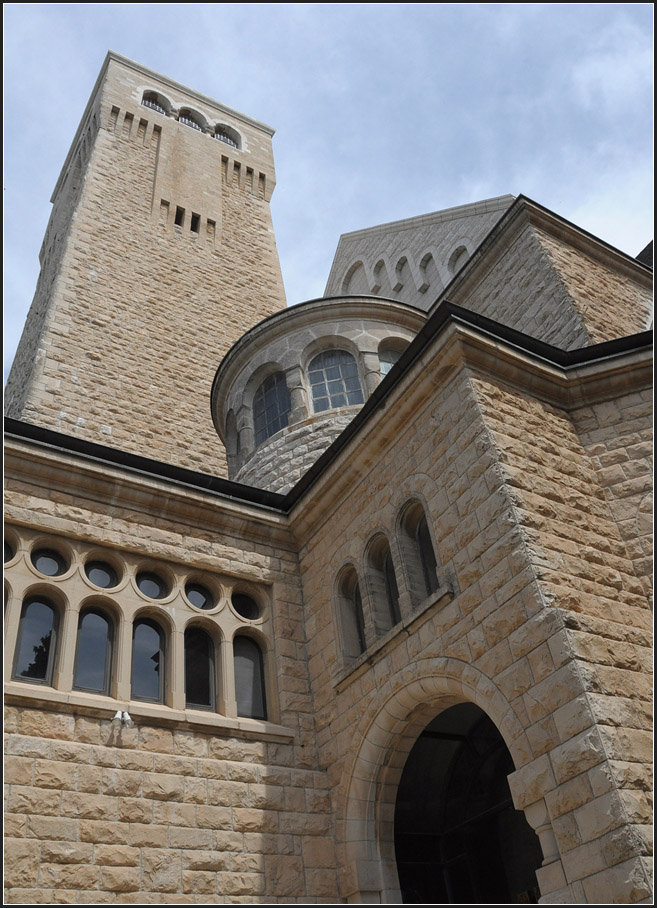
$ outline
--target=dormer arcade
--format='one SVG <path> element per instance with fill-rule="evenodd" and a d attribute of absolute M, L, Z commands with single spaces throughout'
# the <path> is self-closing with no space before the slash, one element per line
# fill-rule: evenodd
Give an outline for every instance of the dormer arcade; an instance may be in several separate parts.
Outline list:
<path fill-rule="evenodd" d="M 229 478 L 280 493 L 289 490 L 343 430 L 380 383 L 424 323 L 423 313 L 394 301 L 354 296 L 311 301 L 270 316 L 246 334 L 226 355 L 215 376 L 212 393 L 212 413 L 215 426 L 227 450 Z"/>

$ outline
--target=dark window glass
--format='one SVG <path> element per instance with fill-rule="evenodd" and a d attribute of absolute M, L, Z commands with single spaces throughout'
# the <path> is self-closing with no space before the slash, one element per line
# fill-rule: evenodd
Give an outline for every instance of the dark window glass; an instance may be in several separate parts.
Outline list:
<path fill-rule="evenodd" d="M 392 367 L 399 359 L 401 355 L 400 351 L 392 349 L 384 349 L 379 352 L 380 368 L 382 377 L 388 374 Z"/>
<path fill-rule="evenodd" d="M 437 572 L 437 564 L 426 518 L 422 517 L 418 523 L 416 534 L 426 589 L 428 595 L 436 591 L 438 587 Z"/>
<path fill-rule="evenodd" d="M 320 412 L 333 408 L 350 405 L 363 404 L 363 398 L 356 361 L 348 352 L 340 350 L 330 350 L 316 356 L 310 363 L 308 373 L 312 391 L 314 412 Z"/>
<path fill-rule="evenodd" d="M 391 553 L 388 550 L 383 562 L 383 572 L 384 576 L 387 600 L 393 626 L 401 620 L 401 616 L 399 606 L 399 595 Z"/>
<path fill-rule="evenodd" d="M 161 629 L 152 622 L 145 620 L 135 622 L 133 633 L 132 668 L 132 698 L 159 702 L 163 701 L 164 651 L 164 638 Z"/>
<path fill-rule="evenodd" d="M 46 599 L 31 599 L 24 604 L 20 621 L 19 638 L 14 665 L 14 678 L 29 680 L 45 684 L 51 684 L 54 661 L 58 615 L 57 609 Z"/>
<path fill-rule="evenodd" d="M 256 620 L 260 615 L 260 610 L 257 604 L 253 598 L 245 594 L 239 593 L 232 594 L 232 604 L 240 616 L 248 620 Z"/>
<path fill-rule="evenodd" d="M 14 556 L 15 552 L 13 547 L 9 541 L 5 539 L 4 542 L 4 564 L 11 560 Z"/>
<path fill-rule="evenodd" d="M 85 564 L 85 572 L 89 580 L 98 587 L 105 588 L 111 588 L 117 585 L 118 579 L 116 572 L 110 564 L 100 561 L 92 561 Z"/>
<path fill-rule="evenodd" d="M 213 608 L 215 604 L 215 600 L 210 590 L 201 584 L 193 583 L 187 583 L 185 587 L 185 591 L 187 598 L 191 604 L 200 609 L 208 610 Z"/>
<path fill-rule="evenodd" d="M 354 587 L 352 595 L 352 600 L 359 645 L 361 654 L 365 651 L 366 647 L 364 624 L 364 620 L 360 587 L 357 581 Z"/>
<path fill-rule="evenodd" d="M 191 707 L 210 709 L 214 708 L 214 645 L 209 635 L 200 628 L 192 627 L 185 631 L 185 676 L 186 706 Z"/>
<path fill-rule="evenodd" d="M 140 572 L 137 576 L 137 585 L 140 591 L 146 596 L 153 599 L 162 599 L 169 593 L 168 587 L 164 580 L 154 573 L 148 572 Z"/>
<path fill-rule="evenodd" d="M 58 552 L 48 549 L 38 549 L 31 554 L 32 562 L 35 568 L 41 573 L 48 576 L 58 576 L 66 572 L 67 565 L 64 559 Z"/>
<path fill-rule="evenodd" d="M 234 653 L 235 684 L 238 716 L 262 719 L 266 719 L 266 707 L 263 658 L 260 648 L 253 640 L 240 634 L 233 641 Z"/>
<path fill-rule="evenodd" d="M 112 635 L 113 627 L 111 621 L 101 613 L 96 611 L 88 611 L 80 616 L 78 627 L 74 688 L 109 694 Z"/>
<path fill-rule="evenodd" d="M 281 429 L 287 426 L 291 405 L 290 397 L 286 382 L 285 375 L 280 371 L 269 376 L 259 387 L 254 397 L 253 409 L 256 446 L 260 444 Z"/>

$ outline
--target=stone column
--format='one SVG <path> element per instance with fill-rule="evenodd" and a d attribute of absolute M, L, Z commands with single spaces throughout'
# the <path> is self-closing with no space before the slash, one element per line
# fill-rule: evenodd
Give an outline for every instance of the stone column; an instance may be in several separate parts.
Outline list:
<path fill-rule="evenodd" d="M 70 691 L 73 686 L 73 678 L 76 649 L 79 609 L 67 606 L 60 626 L 58 630 L 58 657 L 53 682 L 54 688 Z"/>
<path fill-rule="evenodd" d="M 131 699 L 131 675 L 132 653 L 132 635 L 133 625 L 131 620 L 122 619 L 119 623 L 116 636 L 116 650 L 114 662 L 116 676 L 112 685 L 114 689 L 113 694 L 117 699 L 127 702 Z"/>
<path fill-rule="evenodd" d="M 219 668 L 220 684 L 219 697 L 218 701 L 219 705 L 219 712 L 226 716 L 233 717 L 237 717 L 237 709 L 235 689 L 235 683 L 232 640 L 223 637 L 221 641 L 220 648 L 220 664 Z"/>
<path fill-rule="evenodd" d="M 252 454 L 255 448 L 255 434 L 254 430 L 252 408 L 242 404 L 236 414 L 236 421 L 239 444 L 240 459 L 242 463 Z"/>
<path fill-rule="evenodd" d="M 305 384 L 303 371 L 299 365 L 295 365 L 285 372 L 285 377 L 291 401 L 291 411 L 289 417 L 289 426 L 307 419 L 309 415 L 309 402 Z"/>
<path fill-rule="evenodd" d="M 366 400 L 374 391 L 381 380 L 380 363 L 377 351 L 361 351 L 361 358 L 363 366 L 365 382 L 365 394 Z"/>
<path fill-rule="evenodd" d="M 167 689 L 165 678 L 165 703 L 175 709 L 184 710 L 186 706 L 185 695 L 185 670 L 184 631 L 173 630 L 169 642 L 169 650 L 167 654 L 168 666 L 167 672 L 170 685 Z"/>

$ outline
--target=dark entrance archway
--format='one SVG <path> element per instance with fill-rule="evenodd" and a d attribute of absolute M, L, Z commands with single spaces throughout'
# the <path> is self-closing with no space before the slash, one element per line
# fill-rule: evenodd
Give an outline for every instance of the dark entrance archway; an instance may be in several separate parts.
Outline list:
<path fill-rule="evenodd" d="M 538 838 L 527 822 L 523 813 L 514 809 L 507 780 L 515 767 L 503 739 L 493 723 L 481 709 L 472 703 L 463 703 L 445 710 L 424 729 L 410 753 L 402 774 L 395 807 L 395 851 L 403 903 L 537 903 L 539 894 L 535 871 L 541 864 L 542 852 Z"/>

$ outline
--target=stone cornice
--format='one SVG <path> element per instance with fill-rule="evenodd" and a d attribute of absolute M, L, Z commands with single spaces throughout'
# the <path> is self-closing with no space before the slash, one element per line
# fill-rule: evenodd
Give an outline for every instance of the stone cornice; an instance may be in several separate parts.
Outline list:
<path fill-rule="evenodd" d="M 163 518 L 207 531 L 212 528 L 219 533 L 254 542 L 270 544 L 284 550 L 295 551 L 282 510 L 261 505 L 207 488 L 197 487 L 156 475 L 47 445 L 35 440 L 5 436 L 5 486 L 24 484 L 62 493 L 96 504 L 109 511 L 114 508 L 131 510 L 155 518 Z M 79 538 L 85 538 L 84 529 L 81 525 Z M 281 500 L 283 496 L 271 496 Z"/>

